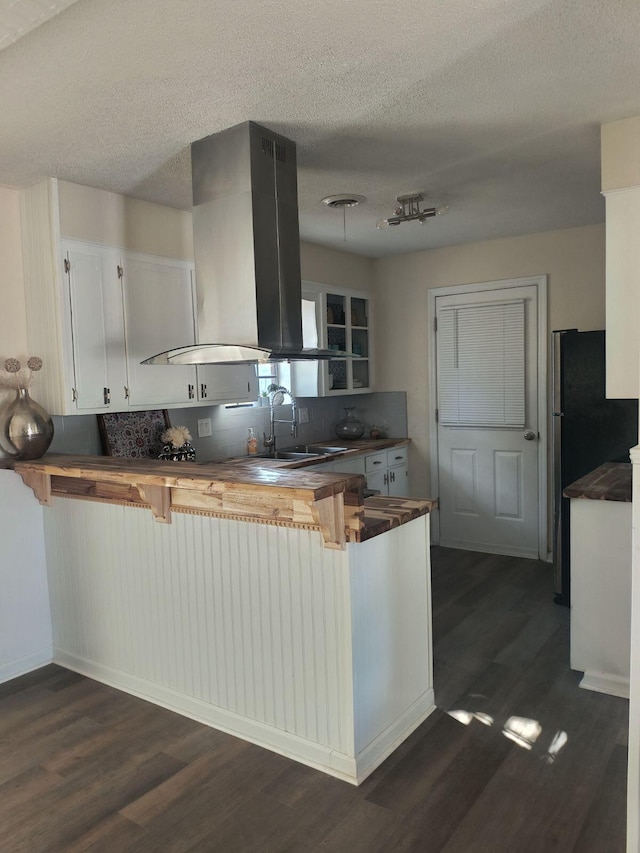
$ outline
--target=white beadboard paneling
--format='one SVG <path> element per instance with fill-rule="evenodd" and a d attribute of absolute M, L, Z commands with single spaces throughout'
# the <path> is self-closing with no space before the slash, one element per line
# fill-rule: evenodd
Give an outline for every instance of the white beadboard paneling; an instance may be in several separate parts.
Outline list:
<path fill-rule="evenodd" d="M 403 730 L 408 724 L 414 728 L 434 709 L 430 615 L 431 607 L 428 517 L 422 517 L 358 545 L 349 545 L 351 564 L 351 608 L 353 624 L 353 661 L 356 755 L 362 753 L 375 739 L 388 730 L 395 732 L 394 724 L 403 720 Z M 415 711 L 413 719 L 402 720 L 409 708 Z"/>
<path fill-rule="evenodd" d="M 0 541 L 3 547 L 0 561 L 0 683 L 52 661 L 52 637 L 44 546 L 43 509 L 34 499 L 32 491 L 24 485 L 20 477 L 13 470 L 0 470 Z"/>
<path fill-rule="evenodd" d="M 174 513 L 171 525 L 158 525 L 147 511 L 110 504 L 59 498 L 45 513 L 47 552 L 54 624 L 54 660 L 355 783 L 363 780 L 433 709 L 427 518 L 423 518 L 343 552 L 324 548 L 318 532 Z"/>
<path fill-rule="evenodd" d="M 56 650 L 161 684 L 170 689 L 343 752 L 349 748 L 344 697 L 350 694 L 350 670 L 343 653 L 337 655 L 336 646 L 349 647 L 346 554 L 324 548 L 316 531 L 303 531 L 174 513 L 172 525 L 158 525 L 148 513 L 120 506 L 58 499 L 45 515 Z M 330 721 L 318 722 L 328 706 Z"/>

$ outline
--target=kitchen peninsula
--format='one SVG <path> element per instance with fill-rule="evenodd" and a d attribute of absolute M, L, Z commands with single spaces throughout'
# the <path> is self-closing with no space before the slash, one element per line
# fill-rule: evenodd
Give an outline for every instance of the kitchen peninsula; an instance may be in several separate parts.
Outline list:
<path fill-rule="evenodd" d="M 53 455 L 14 466 L 45 506 L 45 534 L 54 634 L 54 660 L 62 665 L 266 747 L 358 785 L 433 711 L 428 513 L 433 502 L 381 496 L 363 499 L 363 477 L 292 469 L 267 460 L 212 465 Z"/>

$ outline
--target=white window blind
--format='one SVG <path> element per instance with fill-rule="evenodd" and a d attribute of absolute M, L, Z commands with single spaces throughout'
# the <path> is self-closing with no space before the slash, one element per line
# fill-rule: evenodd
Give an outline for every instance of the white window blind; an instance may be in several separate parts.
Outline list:
<path fill-rule="evenodd" d="M 437 349 L 438 365 L 438 406 L 440 424 L 452 426 L 504 427 L 523 428 L 525 423 L 525 334 L 524 299 L 509 302 L 441 308 L 438 313 Z"/>

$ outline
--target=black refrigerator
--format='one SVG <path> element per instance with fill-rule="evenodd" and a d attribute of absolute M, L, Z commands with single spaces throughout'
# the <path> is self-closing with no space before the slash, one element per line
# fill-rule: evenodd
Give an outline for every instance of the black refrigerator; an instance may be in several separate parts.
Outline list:
<path fill-rule="evenodd" d="M 569 606 L 571 599 L 570 528 L 569 499 L 562 497 L 563 489 L 607 461 L 629 462 L 629 450 L 638 443 L 638 400 L 614 400 L 605 398 L 605 331 L 562 330 L 553 332 L 552 365 L 553 386 L 552 435 L 553 469 L 554 558 L 554 599 L 557 603 Z"/>

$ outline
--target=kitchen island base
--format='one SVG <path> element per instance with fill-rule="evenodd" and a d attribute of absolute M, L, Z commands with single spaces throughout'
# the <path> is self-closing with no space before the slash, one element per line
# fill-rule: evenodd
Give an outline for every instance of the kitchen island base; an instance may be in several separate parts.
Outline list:
<path fill-rule="evenodd" d="M 326 548 L 318 531 L 174 512 L 171 524 L 157 524 L 147 510 L 116 504 L 56 498 L 45 513 L 45 532 L 54 634 L 54 662 L 358 785 L 434 710 L 432 667 L 428 515 L 424 515 L 363 542 L 347 544 L 344 550 Z"/>

